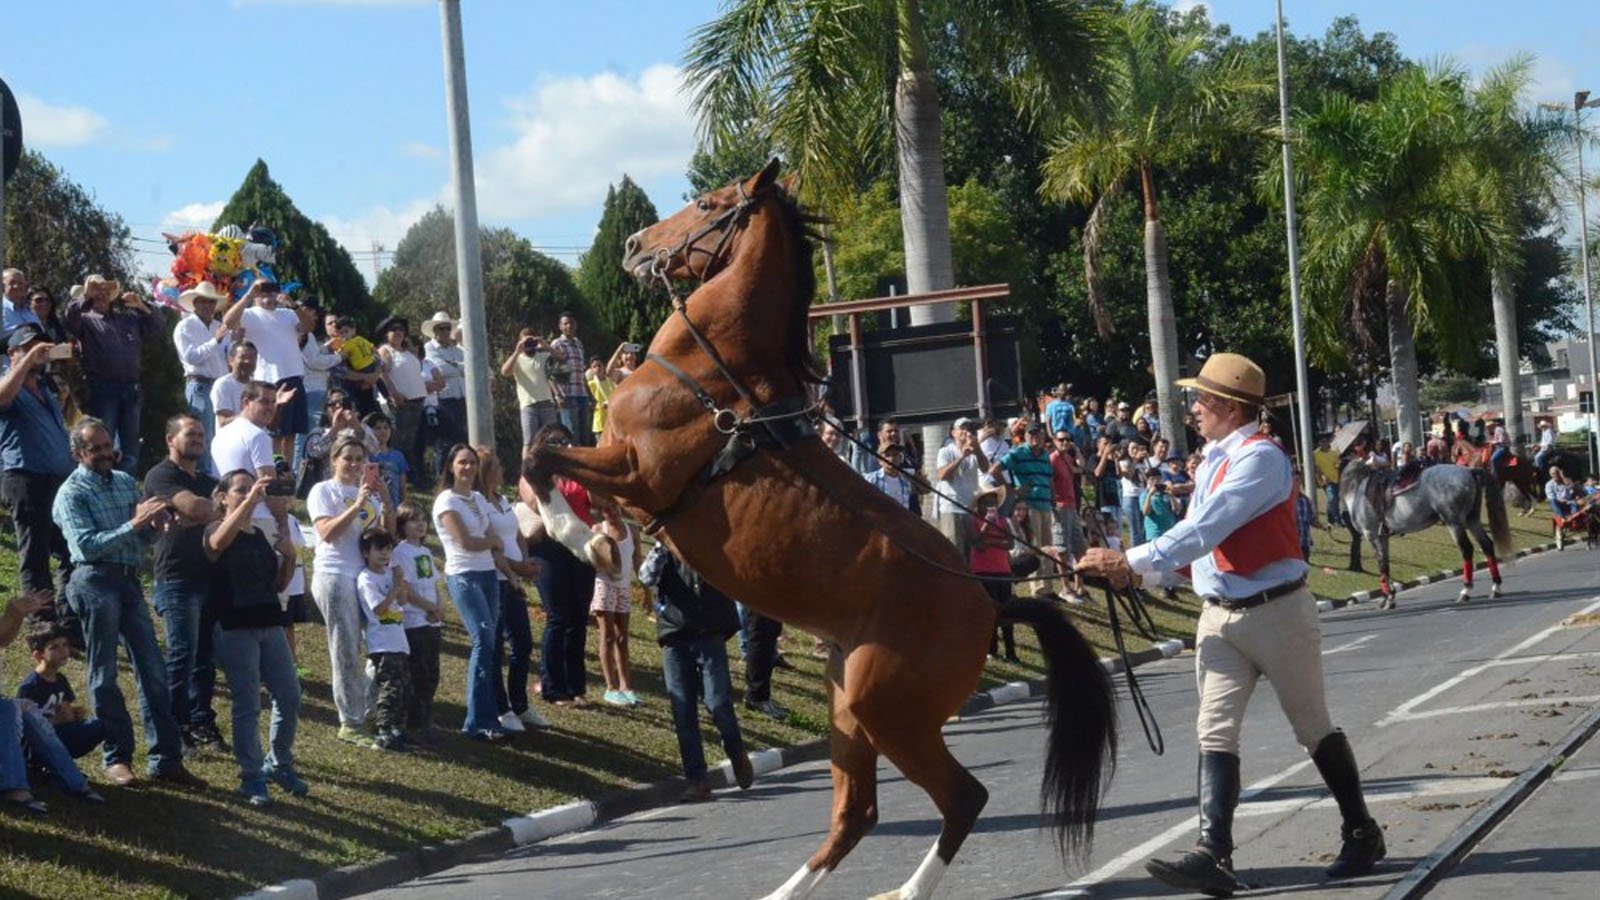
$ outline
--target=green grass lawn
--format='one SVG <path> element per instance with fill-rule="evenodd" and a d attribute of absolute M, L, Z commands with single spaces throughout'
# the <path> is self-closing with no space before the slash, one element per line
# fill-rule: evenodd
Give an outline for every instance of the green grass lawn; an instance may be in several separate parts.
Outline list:
<path fill-rule="evenodd" d="M 197 794 L 152 788 L 121 790 L 99 785 L 109 802 L 103 807 L 89 808 L 34 780 L 52 815 L 39 821 L 0 812 L 0 894 L 48 897 L 218 897 L 431 843 L 463 837 L 512 816 L 628 785 L 653 782 L 678 775 L 679 766 L 652 625 L 641 613 L 634 616 L 631 631 L 636 689 L 646 703 L 635 709 L 565 710 L 541 705 L 555 728 L 494 747 L 448 734 L 431 751 L 397 756 L 343 744 L 333 738 L 337 721 L 330 697 L 324 631 L 318 626 L 299 627 L 300 658 L 309 667 L 296 750 L 301 773 L 312 787 L 311 797 L 296 800 L 274 791 L 274 806 L 253 810 L 231 796 L 237 780 L 231 755 L 204 755 L 191 765 L 213 788 Z M 824 734 L 826 721 L 821 661 L 811 658 L 809 636 L 792 633 L 785 654 L 797 669 L 777 672 L 773 696 L 794 711 L 787 723 L 747 714 L 740 721 L 752 750 L 794 744 Z M 452 727 L 461 721 L 467 645 L 459 621 L 447 604 L 438 720 Z M 1375 577 L 1342 573 L 1347 545 L 1340 536 L 1318 532 L 1312 581 L 1318 595 L 1333 597 L 1372 586 Z M 1437 529 L 1395 541 L 1395 578 L 1459 565 L 1445 531 Z M 1032 631 L 1017 629 L 1021 665 L 991 662 L 980 689 L 1042 674 Z M 1184 593 L 1175 603 L 1159 599 L 1150 610 L 1164 636 L 1190 636 L 1195 616 L 1194 599 Z M 1073 608 L 1086 636 L 1106 655 L 1113 645 L 1102 605 Z M 30 665 L 20 641 L 0 653 L 0 683 L 9 693 Z M 0 593 L 15 590 L 16 556 L 8 527 L 0 553 Z M 1547 518 L 1518 520 L 1517 545 L 1526 546 L 1546 539 Z M 229 696 L 219 683 L 216 706 L 224 733 L 231 733 Z M 81 696 L 86 690 L 83 666 L 75 661 L 66 672 Z M 80 764 L 98 782 L 98 757 L 93 754 Z M 137 716 L 131 677 L 124 671 L 124 691 Z M 1143 649 L 1149 643 L 1130 633 L 1129 650 Z M 708 754 L 717 759 L 715 735 L 707 731 Z M 588 671 L 598 674 L 591 636 Z"/>

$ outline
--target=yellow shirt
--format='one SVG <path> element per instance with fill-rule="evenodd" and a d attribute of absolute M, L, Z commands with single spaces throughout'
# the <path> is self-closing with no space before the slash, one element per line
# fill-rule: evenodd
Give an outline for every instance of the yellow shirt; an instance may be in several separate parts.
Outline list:
<path fill-rule="evenodd" d="M 616 388 L 615 382 L 604 375 L 597 377 L 593 375 L 587 375 L 586 380 L 588 389 L 594 400 L 594 410 L 592 420 L 592 429 L 596 438 L 604 432 L 608 412 L 607 405 Z"/>
<path fill-rule="evenodd" d="M 359 372 L 370 371 L 377 361 L 377 355 L 373 344 L 364 337 L 357 336 L 342 343 L 339 350 L 351 370 Z"/>
<path fill-rule="evenodd" d="M 1339 455 L 1330 448 L 1327 449 L 1315 449 L 1313 455 L 1315 468 L 1322 484 L 1337 484 L 1339 480 Z"/>

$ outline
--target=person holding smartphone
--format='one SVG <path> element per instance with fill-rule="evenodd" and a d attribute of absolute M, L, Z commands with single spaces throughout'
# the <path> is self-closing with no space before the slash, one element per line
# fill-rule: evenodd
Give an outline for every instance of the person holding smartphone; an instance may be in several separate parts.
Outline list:
<path fill-rule="evenodd" d="M 24 593 L 55 589 L 49 562 L 54 555 L 65 581 L 72 568 L 63 535 L 51 518 L 51 503 L 64 479 L 74 470 L 61 405 L 42 379 L 53 346 L 38 327 L 27 323 L 13 330 L 7 342 L 9 367 L 0 378 L 0 470 L 0 499 L 14 524 L 19 568 L 19 587 Z"/>
<path fill-rule="evenodd" d="M 637 343 L 625 342 L 618 345 L 606 367 L 606 375 L 614 382 L 619 383 L 638 368 L 640 361 L 641 346 Z"/>
<path fill-rule="evenodd" d="M 152 307 L 135 291 L 122 291 L 119 282 L 97 274 L 86 277 L 82 298 L 69 303 L 64 320 L 67 331 L 81 343 L 83 368 L 88 385 L 88 405 L 85 412 L 107 424 L 121 453 L 117 468 L 131 475 L 138 463 L 140 450 L 142 351 L 144 340 L 154 340 L 163 329 L 167 318 L 159 307 Z"/>
<path fill-rule="evenodd" d="M 524 450 L 532 446 L 534 437 L 544 426 L 560 423 L 560 410 L 563 400 L 562 389 L 551 375 L 552 351 L 550 343 L 530 328 L 524 328 L 520 333 L 516 344 L 500 368 L 500 376 L 514 380 L 518 398 Z"/>

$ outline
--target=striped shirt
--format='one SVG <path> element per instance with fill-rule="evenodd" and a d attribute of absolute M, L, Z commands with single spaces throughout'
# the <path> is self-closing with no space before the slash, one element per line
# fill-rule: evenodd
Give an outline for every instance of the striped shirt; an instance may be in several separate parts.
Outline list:
<path fill-rule="evenodd" d="M 1049 452 L 1043 449 L 1036 453 L 1026 443 L 1010 449 L 1000 461 L 1001 468 L 1008 473 L 1018 489 L 1020 498 L 1025 500 L 1032 510 L 1051 511 L 1053 503 L 1052 485 L 1054 474 Z"/>
<path fill-rule="evenodd" d="M 553 360 L 561 369 L 561 383 L 559 387 L 567 399 L 588 397 L 585 381 L 585 363 L 583 343 L 577 338 L 563 335 L 550 342 Z"/>
<path fill-rule="evenodd" d="M 138 486 L 132 476 L 114 469 L 107 477 L 81 465 L 67 476 L 57 494 L 52 510 L 52 518 L 64 534 L 73 564 L 104 563 L 139 567 L 152 531 L 136 531 L 131 523 L 139 496 Z"/>

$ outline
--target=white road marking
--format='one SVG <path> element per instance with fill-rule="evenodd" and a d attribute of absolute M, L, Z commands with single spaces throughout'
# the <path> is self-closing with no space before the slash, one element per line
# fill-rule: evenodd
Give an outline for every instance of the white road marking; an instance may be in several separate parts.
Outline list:
<path fill-rule="evenodd" d="M 1375 633 L 1370 633 L 1345 644 L 1332 648 L 1327 649 L 1322 651 L 1322 655 L 1326 656 L 1349 651 L 1360 647 L 1373 639 L 1378 635 Z"/>
<path fill-rule="evenodd" d="M 1121 873 L 1197 827 L 1192 818 L 1188 818 L 1114 858 L 1095 870 L 1056 891 L 1035 895 L 1031 900 L 1051 900 L 1086 896 L 1091 887 Z M 1415 708 L 1463 681 L 1473 673 L 1505 659 L 1506 664 L 1536 661 L 1540 658 L 1510 660 L 1514 655 L 1543 641 L 1564 627 L 1558 623 L 1535 634 L 1493 657 L 1487 662 L 1473 667 L 1408 700 L 1391 710 L 1374 724 L 1380 727 L 1403 719 Z M 1294 764 L 1251 786 L 1240 794 L 1242 803 L 1311 765 L 1311 760 L 1307 759 Z M 1578 615 L 1600 610 L 1600 596 L 1596 596 Z M 1296 801 L 1302 806 L 1323 798 L 1318 797 Z M 1546 656 L 1565 656 L 1569 654 L 1549 654 Z"/>

